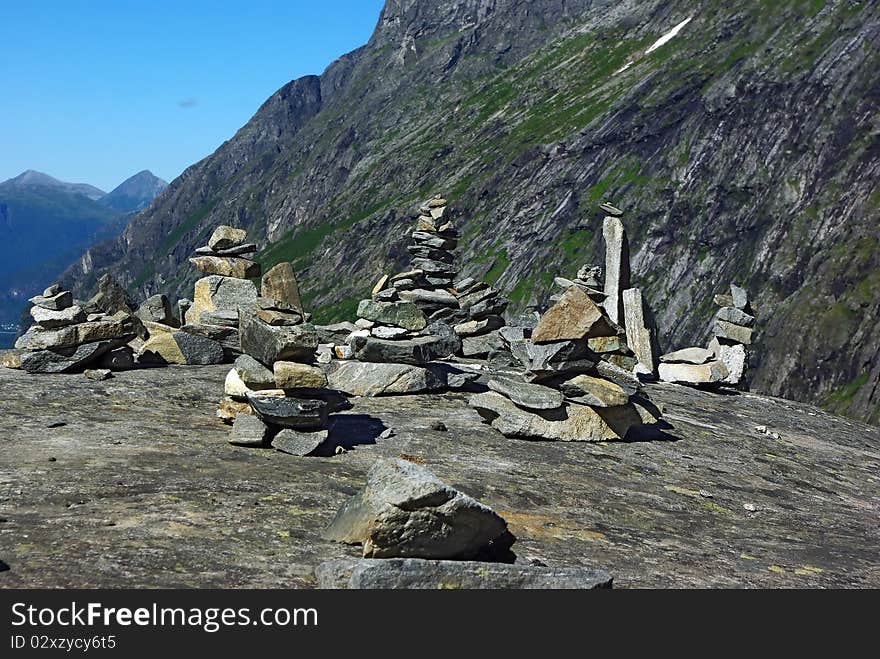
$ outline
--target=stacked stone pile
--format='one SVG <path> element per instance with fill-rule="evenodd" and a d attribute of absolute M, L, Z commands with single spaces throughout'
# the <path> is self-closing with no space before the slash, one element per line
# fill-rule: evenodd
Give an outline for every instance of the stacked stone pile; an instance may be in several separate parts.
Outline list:
<path fill-rule="evenodd" d="M 327 389 L 327 376 L 315 362 L 319 335 L 302 308 L 297 281 L 291 263 L 282 263 L 269 270 L 262 279 L 261 296 L 240 307 L 240 344 L 242 352 L 227 375 L 224 389 L 225 395 L 218 410 L 218 417 L 233 425 L 230 442 L 241 446 L 264 447 L 271 446 L 281 451 L 301 456 L 319 454 L 328 450 L 328 416 L 342 406 L 341 395 Z"/>
<path fill-rule="evenodd" d="M 755 319 L 752 314 L 747 291 L 732 283 L 729 295 L 715 295 L 715 302 L 721 307 L 713 319 L 713 337 L 707 348 L 695 347 L 681 349 L 661 356 L 660 377 L 663 381 L 683 384 L 704 386 L 739 385 L 743 379 L 747 359 L 746 346 L 751 344 Z"/>
<path fill-rule="evenodd" d="M 471 278 L 466 278 L 456 284 L 455 289 L 458 302 L 463 317 L 453 328 L 462 343 L 460 356 L 479 359 L 486 358 L 491 354 L 505 347 L 500 331 L 506 324 L 503 316 L 509 304 L 509 300 L 487 283 L 477 281 Z"/>
<path fill-rule="evenodd" d="M 58 373 L 81 372 L 88 367 L 117 370 L 134 367 L 133 352 L 126 344 L 135 338 L 142 329 L 138 320 L 126 305 L 124 291 L 120 302 L 117 294 L 121 289 L 108 277 L 102 279 L 99 293 L 87 303 L 76 303 L 69 291 L 63 291 L 58 284 L 49 287 L 41 295 L 31 298 L 32 307 L 30 312 L 35 324 L 16 341 L 15 348 L 21 351 L 12 365 L 31 373 Z"/>
<path fill-rule="evenodd" d="M 259 264 L 247 258 L 257 251 L 257 245 L 245 242 L 247 237 L 245 230 L 220 225 L 212 234 L 206 246 L 197 249 L 190 263 L 206 275 L 195 283 L 193 302 L 183 301 L 179 306 L 182 325 L 178 328 L 173 323 L 144 321 L 150 333 L 149 339 L 140 350 L 141 358 L 172 364 L 215 364 L 233 361 L 240 353 L 239 322 L 239 306 L 254 304 L 258 297 L 257 288 L 250 279 L 260 277 L 261 269 Z M 149 304 L 141 318 L 152 313 L 166 317 L 172 315 L 167 300 L 151 298 L 145 304 Z"/>
<path fill-rule="evenodd" d="M 641 392 L 641 381 L 631 372 L 637 360 L 631 356 L 621 337 L 622 329 L 612 322 L 606 310 L 599 306 L 577 285 L 568 287 L 555 304 L 543 315 L 529 337 L 515 328 L 506 328 L 504 334 L 513 355 L 520 365 L 519 373 L 493 377 L 488 384 L 491 391 L 473 395 L 469 403 L 495 428 L 508 437 L 570 441 L 595 441 L 646 438 L 659 430 L 660 412 Z"/>

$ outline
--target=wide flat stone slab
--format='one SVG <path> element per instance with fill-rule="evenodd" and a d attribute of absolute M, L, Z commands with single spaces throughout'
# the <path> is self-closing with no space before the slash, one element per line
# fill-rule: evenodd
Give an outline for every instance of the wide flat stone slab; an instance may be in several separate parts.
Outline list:
<path fill-rule="evenodd" d="M 319 536 L 343 502 L 364 485 L 367 472 L 377 459 L 406 455 L 423 462 L 437 476 L 495 509 L 509 524 L 517 557 L 557 567 L 600 567 L 614 576 L 614 587 L 793 587 L 826 588 L 878 586 L 880 429 L 838 417 L 808 405 L 746 393 L 723 395 L 671 384 L 648 384 L 646 390 L 672 425 L 666 441 L 599 443 L 528 442 L 507 439 L 482 422 L 462 393 L 353 399 L 353 409 L 331 415 L 331 441 L 348 449 L 343 455 L 303 459 L 280 452 L 229 445 L 230 427 L 217 420 L 216 411 L 229 365 L 131 370 L 99 383 L 78 375 L 36 376 L 0 367 L 0 442 L 0 557 L 11 569 L 0 574 L 0 587 L 314 588 L 316 567 L 326 561 L 360 555 L 359 549 L 325 541 Z M 781 436 L 778 440 L 754 430 L 762 424 Z M 48 429 L 47 422 L 60 416 L 67 425 Z M 439 418 L 449 431 L 429 430 Z M 386 427 L 395 430 L 392 437 L 379 438 Z"/>
<path fill-rule="evenodd" d="M 468 561 L 447 561 L 416 559 L 343 559 L 323 563 L 315 570 L 319 588 L 330 589 L 584 589 L 612 588 L 612 575 L 602 570 L 578 567 L 552 567 Z"/>

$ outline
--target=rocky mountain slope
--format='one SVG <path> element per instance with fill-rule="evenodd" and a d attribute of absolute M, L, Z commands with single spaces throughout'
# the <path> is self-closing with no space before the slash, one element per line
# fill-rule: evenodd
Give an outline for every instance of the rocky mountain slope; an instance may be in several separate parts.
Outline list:
<path fill-rule="evenodd" d="M 168 183 L 157 177 L 147 170 L 143 170 L 129 178 L 99 200 L 101 204 L 121 212 L 129 212 L 142 210 L 148 206 L 154 198 L 167 188 Z"/>
<path fill-rule="evenodd" d="M 141 208 L 163 188 L 164 182 L 145 172 L 135 175 L 108 194 L 90 185 L 64 182 L 42 173 L 30 170 L 0 184 L 0 324 L 17 321 L 29 297 L 41 291 L 87 248 L 117 236 L 132 217 L 131 212 Z"/>
<path fill-rule="evenodd" d="M 119 239 L 87 252 L 67 273 L 76 288 L 90 288 L 100 273 L 110 269 L 141 295 L 162 291 L 188 296 L 195 275 L 185 258 L 219 222 L 238 225 L 268 247 L 260 256 L 265 265 L 292 259 L 301 273 L 308 303 L 322 320 L 353 317 L 354 306 L 380 274 L 406 263 L 405 240 L 417 203 L 436 191 L 450 199 L 465 233 L 460 255 L 466 273 L 497 283 L 520 307 L 546 300 L 554 274 L 573 273 L 581 263 L 601 261 L 601 219 L 595 204 L 608 197 L 626 211 L 636 283 L 656 312 L 664 350 L 707 339 L 713 296 L 734 280 L 752 291 L 759 315 L 752 387 L 760 391 L 811 401 L 874 423 L 880 422 L 880 248 L 878 170 L 880 163 L 880 4 L 845 0 L 787 0 L 780 2 L 540 0 L 526 3 L 500 0 L 388 0 L 369 43 L 332 64 L 324 74 L 293 81 L 275 93 L 237 134 L 174 181 L 160 200 L 136 218 Z"/>

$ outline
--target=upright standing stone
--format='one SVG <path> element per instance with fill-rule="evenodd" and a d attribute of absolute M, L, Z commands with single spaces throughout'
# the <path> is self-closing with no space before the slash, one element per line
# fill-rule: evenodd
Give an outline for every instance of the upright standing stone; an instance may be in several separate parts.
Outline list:
<path fill-rule="evenodd" d="M 645 319 L 644 305 L 641 290 L 637 288 L 630 288 L 623 291 L 622 296 L 625 326 L 628 345 L 639 361 L 638 370 L 646 373 L 654 373 L 656 365 L 652 336 Z"/>
<path fill-rule="evenodd" d="M 603 233 L 606 247 L 604 292 L 606 296 L 604 306 L 609 317 L 615 324 L 621 324 L 623 316 L 622 291 L 630 287 L 630 258 L 628 241 L 623 223 L 620 217 L 606 216 L 604 220 Z"/>
<path fill-rule="evenodd" d="M 278 263 L 263 275 L 261 283 L 261 296 L 282 302 L 301 312 L 303 308 L 297 280 L 291 263 Z"/>

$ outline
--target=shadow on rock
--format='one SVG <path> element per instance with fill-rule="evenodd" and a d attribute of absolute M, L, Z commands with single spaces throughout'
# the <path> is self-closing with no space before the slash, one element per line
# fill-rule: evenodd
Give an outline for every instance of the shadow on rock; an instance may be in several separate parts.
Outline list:
<path fill-rule="evenodd" d="M 331 454 L 339 447 L 348 450 L 361 445 L 376 445 L 378 437 L 388 428 L 380 419 L 367 415 L 355 414 L 334 416 L 330 417 L 329 434 L 326 444 Z"/>

